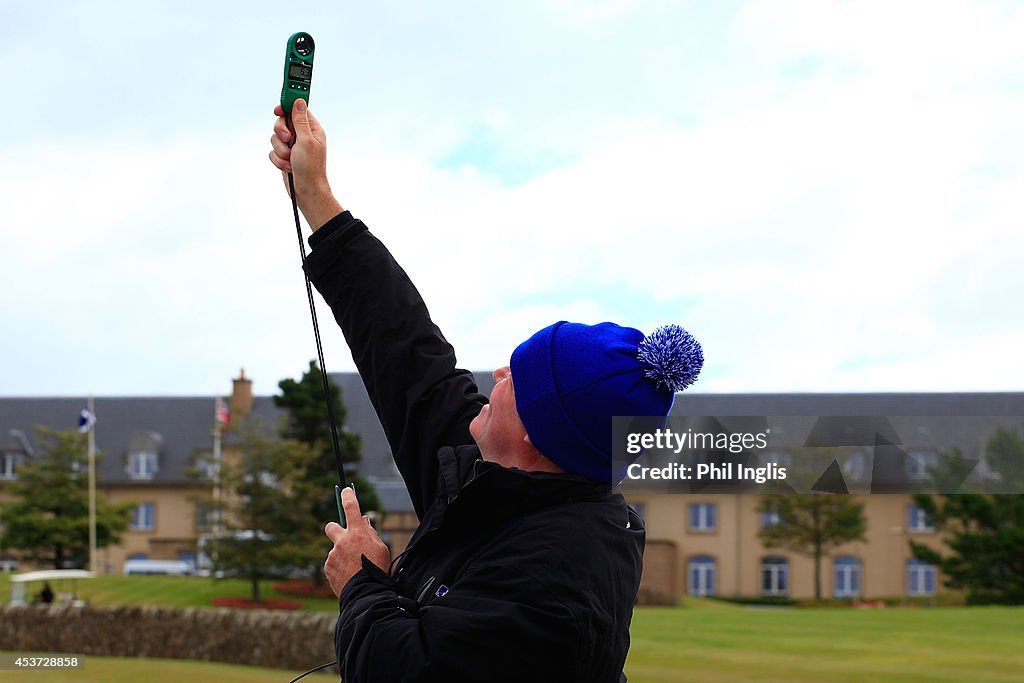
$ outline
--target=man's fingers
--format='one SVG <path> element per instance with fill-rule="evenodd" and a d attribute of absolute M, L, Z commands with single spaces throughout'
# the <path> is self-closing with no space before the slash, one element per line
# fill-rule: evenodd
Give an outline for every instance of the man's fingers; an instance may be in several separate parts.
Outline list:
<path fill-rule="evenodd" d="M 282 141 L 286 143 L 290 143 L 293 137 L 288 128 L 286 120 L 282 117 L 279 117 L 274 124 L 274 131 L 277 136 L 279 136 Z"/>
<path fill-rule="evenodd" d="M 273 134 L 270 139 L 273 151 L 281 158 L 286 160 L 290 158 L 291 150 L 287 143 L 277 134 Z"/>
<path fill-rule="evenodd" d="M 336 522 L 329 522 L 325 527 L 325 533 L 335 545 L 344 534 L 345 530 Z"/>
<path fill-rule="evenodd" d="M 341 491 L 342 504 L 346 519 L 346 528 L 352 529 L 362 516 L 357 498 L 354 490 L 350 487 L 346 487 Z"/>
<path fill-rule="evenodd" d="M 272 164 L 284 173 L 287 173 L 293 171 L 289 161 L 281 158 L 274 150 L 268 153 L 269 158 Z"/>

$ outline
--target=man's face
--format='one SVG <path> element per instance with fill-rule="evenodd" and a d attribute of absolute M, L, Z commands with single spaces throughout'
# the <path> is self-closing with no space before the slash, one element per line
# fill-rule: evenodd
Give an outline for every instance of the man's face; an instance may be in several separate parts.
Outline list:
<path fill-rule="evenodd" d="M 510 453 L 522 444 L 526 431 L 519 417 L 516 407 L 513 383 L 509 366 L 494 371 L 493 376 L 496 383 L 490 395 L 490 403 L 485 406 L 469 426 L 470 433 L 476 442 L 485 460 L 500 461 L 503 455 Z"/>

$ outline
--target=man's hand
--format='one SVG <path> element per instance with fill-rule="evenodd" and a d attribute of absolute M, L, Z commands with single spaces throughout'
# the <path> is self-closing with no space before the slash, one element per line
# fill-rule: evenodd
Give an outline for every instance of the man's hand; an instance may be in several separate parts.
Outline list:
<path fill-rule="evenodd" d="M 342 504 L 346 520 L 346 529 L 332 521 L 325 526 L 325 533 L 335 545 L 328 555 L 324 568 L 327 578 L 335 595 L 339 596 L 347 583 L 362 567 L 360 556 L 364 556 L 387 573 L 390 563 L 390 552 L 371 525 L 368 517 L 362 515 L 355 492 L 350 486 L 342 490 Z"/>
<path fill-rule="evenodd" d="M 280 105 L 275 106 L 274 113 L 278 116 L 271 139 L 272 148 L 269 157 L 274 166 L 281 170 L 286 192 L 288 189 L 288 172 L 293 173 L 297 205 L 314 231 L 343 210 L 333 195 L 327 179 L 326 168 L 326 135 L 322 126 L 308 110 L 304 100 L 300 99 L 294 103 L 291 117 L 292 131 L 288 127 L 284 111 Z"/>

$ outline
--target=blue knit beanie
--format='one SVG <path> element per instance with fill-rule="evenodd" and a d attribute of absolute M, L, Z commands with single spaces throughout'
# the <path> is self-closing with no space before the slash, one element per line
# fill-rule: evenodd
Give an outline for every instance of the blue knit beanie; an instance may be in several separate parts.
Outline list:
<path fill-rule="evenodd" d="M 624 478 L 627 463 L 613 463 L 612 442 L 612 416 L 667 416 L 672 406 L 675 392 L 692 385 L 704 364 L 701 346 L 690 334 L 677 325 L 663 326 L 648 336 L 635 329 L 606 322 L 593 326 L 561 321 L 539 331 L 515 349 L 510 364 L 517 410 L 532 443 L 542 454 L 565 470 L 598 481 L 617 483 Z"/>

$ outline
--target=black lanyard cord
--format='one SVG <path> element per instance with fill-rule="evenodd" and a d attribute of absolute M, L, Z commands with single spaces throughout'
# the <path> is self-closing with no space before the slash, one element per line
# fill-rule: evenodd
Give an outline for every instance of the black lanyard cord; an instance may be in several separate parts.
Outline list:
<path fill-rule="evenodd" d="M 295 678 L 288 683 L 295 683 L 306 676 L 312 673 L 326 668 L 334 665 L 338 663 L 337 660 L 333 660 L 333 661 L 316 667 L 309 670 Z"/>
<path fill-rule="evenodd" d="M 319 329 L 311 283 L 308 274 L 304 273 L 305 285 L 311 314 L 317 351 L 317 357 L 321 374 L 323 391 L 326 404 L 334 454 L 337 466 L 339 478 L 342 488 L 347 484 L 340 452 L 340 447 L 333 401 L 323 356 L 322 343 Z M 293 172 L 288 172 L 288 179 L 289 190 L 300 251 L 301 261 L 304 267 L 306 260 L 306 253 L 297 204 Z M 289 683 L 295 683 L 309 674 L 337 664 L 338 660 L 315 667 L 292 679 Z M 288 126 L 290 130 L 295 131 L 288 120 Z"/>
<path fill-rule="evenodd" d="M 333 451 L 336 461 L 340 483 L 342 487 L 348 486 L 341 457 L 339 439 L 333 402 L 323 356 L 322 344 L 314 302 L 312 287 L 308 274 L 304 273 L 306 290 L 311 314 L 317 350 L 317 356 L 322 379 L 323 391 L 326 404 L 332 440 Z M 301 260 L 304 266 L 306 259 L 306 253 L 295 195 L 295 190 L 293 174 L 289 171 L 288 176 L 289 189 L 300 250 Z"/>

